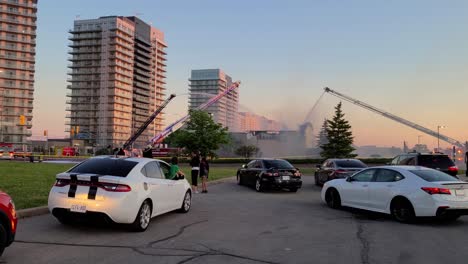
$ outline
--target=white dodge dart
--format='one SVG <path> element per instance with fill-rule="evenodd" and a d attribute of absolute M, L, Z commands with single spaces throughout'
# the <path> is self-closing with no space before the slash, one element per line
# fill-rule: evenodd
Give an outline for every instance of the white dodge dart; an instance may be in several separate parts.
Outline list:
<path fill-rule="evenodd" d="M 416 166 L 382 166 L 365 169 L 345 179 L 337 179 L 325 183 L 321 193 L 321 199 L 334 209 L 344 206 L 390 214 L 399 222 L 411 222 L 417 217 L 430 217 L 434 216 L 448 220 L 454 220 L 468 213 L 468 183 L 460 180 L 437 170 Z"/>
<path fill-rule="evenodd" d="M 170 166 L 163 161 L 145 158 L 120 158 L 109 156 L 98 156 L 87 160 L 56 176 L 56 181 L 49 194 L 48 205 L 50 212 L 61 222 L 66 224 L 80 217 L 101 217 L 116 223 L 131 224 L 135 231 L 146 231 L 152 217 L 178 209 L 181 212 L 188 212 L 191 206 L 191 191 L 190 186 L 186 179 L 171 180 L 167 179 Z"/>

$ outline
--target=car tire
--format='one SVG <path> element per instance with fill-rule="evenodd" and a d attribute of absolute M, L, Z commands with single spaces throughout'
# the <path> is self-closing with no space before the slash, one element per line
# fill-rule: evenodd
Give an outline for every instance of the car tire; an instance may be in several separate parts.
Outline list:
<path fill-rule="evenodd" d="M 255 190 L 258 192 L 262 192 L 264 191 L 264 187 L 262 186 L 261 179 L 260 177 L 257 177 L 255 185 Z"/>
<path fill-rule="evenodd" d="M 237 174 L 237 184 L 239 185 L 243 185 L 243 184 L 240 174 Z"/>
<path fill-rule="evenodd" d="M 73 223 L 72 219 L 69 216 L 63 215 L 59 216 L 56 216 L 57 219 L 61 224 L 65 225 L 69 225 L 73 224 Z"/>
<path fill-rule="evenodd" d="M 297 192 L 298 190 L 298 188 L 289 188 L 289 191 L 292 192 Z"/>
<path fill-rule="evenodd" d="M 1 256 L 6 246 L 7 242 L 7 232 L 5 228 L 1 223 L 0 225 L 0 256 Z"/>
<path fill-rule="evenodd" d="M 132 230 L 136 232 L 142 232 L 146 230 L 150 224 L 151 218 L 152 209 L 150 204 L 148 200 L 145 200 L 142 204 L 138 212 L 135 220 L 132 225 Z"/>
<path fill-rule="evenodd" d="M 341 198 L 338 192 L 335 188 L 331 188 L 329 189 L 328 189 L 325 195 L 325 199 L 327 204 L 330 208 L 337 209 L 341 208 Z"/>
<path fill-rule="evenodd" d="M 391 214 L 394 219 L 399 222 L 404 223 L 410 223 L 414 222 L 415 218 L 415 214 L 414 209 L 412 205 L 407 199 L 403 198 L 397 198 L 392 201 L 391 206 Z"/>
<path fill-rule="evenodd" d="M 184 196 L 184 198 L 182 202 L 181 209 L 180 207 L 179 212 L 184 213 L 190 212 L 189 211 L 191 207 L 191 202 L 192 196 L 190 192 L 191 191 L 187 191 Z"/>

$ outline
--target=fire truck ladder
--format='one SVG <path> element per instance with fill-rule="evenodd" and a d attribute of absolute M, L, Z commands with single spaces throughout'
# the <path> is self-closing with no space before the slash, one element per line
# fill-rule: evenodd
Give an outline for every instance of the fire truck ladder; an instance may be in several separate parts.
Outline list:
<path fill-rule="evenodd" d="M 361 101 L 352 98 L 348 96 L 331 89 L 325 86 L 324 90 L 325 92 L 347 101 L 378 114 L 405 125 L 429 135 L 440 139 L 453 145 L 462 148 L 466 146 L 459 141 L 449 137 L 427 128 L 387 112 L 379 109 Z"/>
<path fill-rule="evenodd" d="M 129 148 L 138 138 L 144 131 L 154 120 L 157 116 L 168 104 L 176 95 L 175 94 L 171 94 L 156 110 L 138 129 L 124 144 L 123 147 L 124 150 L 128 150 Z"/>

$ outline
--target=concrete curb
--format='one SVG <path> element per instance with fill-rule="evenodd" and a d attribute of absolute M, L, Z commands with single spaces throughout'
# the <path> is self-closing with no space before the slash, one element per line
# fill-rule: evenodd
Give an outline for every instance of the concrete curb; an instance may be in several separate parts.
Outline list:
<path fill-rule="evenodd" d="M 41 207 L 37 207 L 31 208 L 18 210 L 17 212 L 17 216 L 19 219 L 48 214 L 49 210 L 47 206 L 39 206 Z M 214 185 L 219 184 L 230 181 L 235 179 L 235 176 L 231 177 L 230 177 L 212 181 L 207 182 L 207 185 Z"/>
<path fill-rule="evenodd" d="M 43 206 L 39 207 L 25 209 L 22 209 L 17 211 L 17 216 L 19 219 L 36 216 L 47 214 L 49 213 L 49 210 L 47 206 Z"/>

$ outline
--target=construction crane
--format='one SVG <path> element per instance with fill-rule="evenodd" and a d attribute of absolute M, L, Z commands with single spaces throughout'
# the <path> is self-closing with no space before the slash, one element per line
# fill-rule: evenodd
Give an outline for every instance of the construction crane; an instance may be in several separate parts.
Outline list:
<path fill-rule="evenodd" d="M 162 143 L 163 140 L 169 135 L 177 130 L 181 127 L 183 126 L 183 124 L 189 120 L 190 116 L 188 113 L 187 115 L 177 120 L 168 126 L 161 132 L 151 139 L 151 143 L 154 145 Z M 236 89 L 240 86 L 240 81 L 237 81 L 232 84 L 229 88 L 222 92 L 211 98 L 206 102 L 197 107 L 195 110 L 203 110 L 207 108 L 215 103 L 223 97 L 228 94 L 232 91 Z"/>
<path fill-rule="evenodd" d="M 138 129 L 133 135 L 131 135 L 129 139 L 125 142 L 123 146 L 123 150 L 128 150 L 131 146 L 138 138 L 144 131 L 154 120 L 168 104 L 172 99 L 176 97 L 176 95 L 175 94 L 171 94 L 156 110 Z"/>
<path fill-rule="evenodd" d="M 415 129 L 449 143 L 460 148 L 466 148 L 466 146 L 457 140 L 441 134 L 437 131 L 434 131 L 400 117 L 379 109 L 361 101 L 352 98 L 348 96 L 331 89 L 325 86 L 324 90 L 325 92 L 347 101 L 366 109 L 400 123 Z"/>

